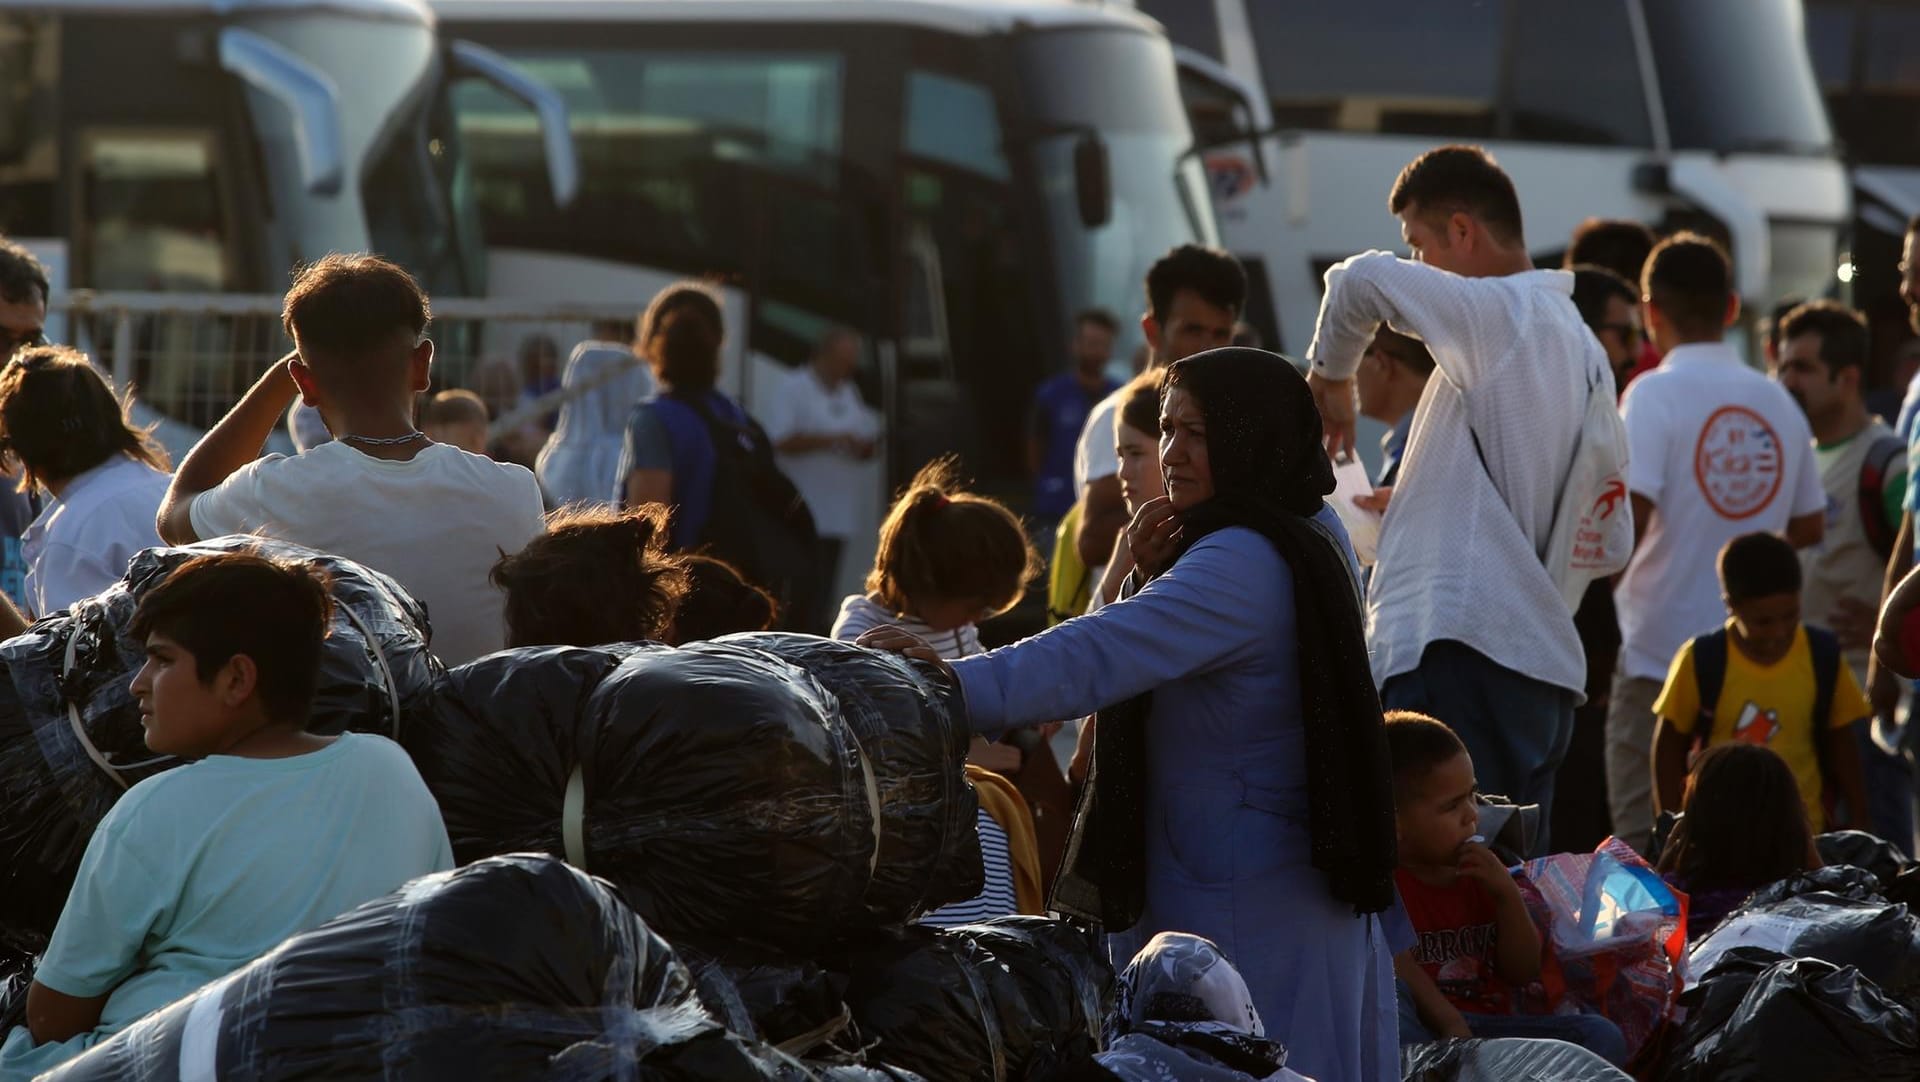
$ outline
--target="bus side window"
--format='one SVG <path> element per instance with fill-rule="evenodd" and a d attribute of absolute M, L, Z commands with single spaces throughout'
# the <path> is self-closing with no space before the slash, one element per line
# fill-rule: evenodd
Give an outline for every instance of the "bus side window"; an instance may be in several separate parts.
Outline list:
<path fill-rule="evenodd" d="M 217 148 L 213 132 L 193 129 L 96 129 L 83 134 L 79 175 L 81 216 L 77 252 L 84 279 L 95 289 L 216 292 L 229 288 L 232 270 Z"/>

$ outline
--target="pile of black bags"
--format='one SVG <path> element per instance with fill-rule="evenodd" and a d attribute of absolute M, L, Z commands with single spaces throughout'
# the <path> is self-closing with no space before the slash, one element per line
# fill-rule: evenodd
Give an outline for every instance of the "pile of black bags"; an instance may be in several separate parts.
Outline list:
<path fill-rule="evenodd" d="M 1068 1078 L 1099 1052 L 1102 1018 L 1112 991 L 1112 975 L 1095 934 L 1061 921 L 1015 917 L 944 930 L 911 928 L 865 945 L 849 961 L 846 1001 L 864 1037 L 876 1041 L 876 1055 L 923 1074 L 931 1082 Z"/>
<path fill-rule="evenodd" d="M 231 1082 L 283 1082 L 320 1078 L 422 1082 L 523 1079 L 569 1082 L 626 1079 L 762 1082 L 912 1082 L 914 1075 L 891 1067 L 813 1069 L 764 1045 L 729 1033 L 699 1005 L 687 967 L 606 884 L 549 857 L 527 855 L 487 859 L 456 871 L 423 878 L 282 944 L 276 951 L 137 1024 L 43 1077 L 52 1082 L 172 1082 L 214 1077 Z"/>
<path fill-rule="evenodd" d="M 1825 1082 L 1890 1082 L 1920 1078 L 1920 1028 L 1912 1013 L 1852 967 L 1840 967 L 1816 958 L 1792 958 L 1762 948 L 1742 947 L 1727 952 L 1681 1000 L 1689 1014 L 1666 1061 L 1662 1082 L 1771 1082 L 1775 1080 L 1821 1079 Z"/>
<path fill-rule="evenodd" d="M 1911 1007 L 1920 991 L 1920 923 L 1904 903 L 1887 900 L 1887 878 L 1897 881 L 1907 872 L 1894 850 L 1867 835 L 1821 837 L 1821 851 L 1835 859 L 1855 859 L 1874 869 L 1839 863 L 1788 878 L 1758 891 L 1693 948 L 1689 961 L 1699 983 L 1681 997 L 1687 1015 L 1664 1059 L 1662 1082 L 1738 1082 L 1814 1078 L 1837 1082 L 1920 1078 L 1920 1026 Z"/>
<path fill-rule="evenodd" d="M 674 648 L 651 644 L 510 650 L 458 667 L 444 679 L 435 716 L 403 737 L 443 810 L 456 855 L 462 861 L 518 850 L 548 851 L 613 882 L 650 924 L 668 936 L 812 956 L 850 933 L 904 922 L 935 906 L 972 897 L 982 885 L 976 798 L 961 771 L 968 735 L 951 690 L 901 659 L 815 638 L 760 636 Z"/>
<path fill-rule="evenodd" d="M 311 727 L 318 732 L 360 731 L 403 737 L 412 721 L 429 715 L 438 664 L 428 652 L 429 626 L 423 609 L 390 578 L 349 561 L 267 539 L 231 537 L 178 548 L 151 549 L 136 555 L 122 581 L 105 592 L 37 622 L 28 632 L 0 645 L 0 941 L 20 951 L 43 950 L 68 894 L 82 854 L 95 827 L 129 785 L 179 763 L 148 752 L 130 682 L 144 662 L 144 644 L 132 640 L 126 630 L 139 600 L 178 566 L 195 556 L 245 549 L 273 558 L 313 563 L 330 574 L 336 612 L 325 648 Z"/>

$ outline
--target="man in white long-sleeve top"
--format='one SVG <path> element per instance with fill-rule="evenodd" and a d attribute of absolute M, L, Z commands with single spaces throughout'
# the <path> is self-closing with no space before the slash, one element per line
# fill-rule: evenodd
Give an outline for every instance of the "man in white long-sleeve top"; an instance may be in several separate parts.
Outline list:
<path fill-rule="evenodd" d="M 1605 360 L 1571 300 L 1572 274 L 1534 268 L 1524 239 L 1519 203 L 1510 179 L 1480 147 L 1448 146 L 1425 153 L 1400 172 L 1389 201 L 1414 260 L 1375 250 L 1331 267 L 1313 344 L 1309 379 L 1325 422 L 1330 453 L 1349 453 L 1354 442 L 1354 373 L 1378 322 L 1425 340 L 1438 368 L 1415 409 L 1412 438 L 1387 512 L 1368 601 L 1368 638 L 1373 668 L 1387 708 L 1419 711 L 1443 721 L 1466 741 L 1483 790 L 1550 807 L 1555 770 L 1565 756 L 1585 678 L 1585 660 L 1570 613 L 1544 563 L 1559 497 L 1571 467 L 1588 397 L 1587 373 Z"/>

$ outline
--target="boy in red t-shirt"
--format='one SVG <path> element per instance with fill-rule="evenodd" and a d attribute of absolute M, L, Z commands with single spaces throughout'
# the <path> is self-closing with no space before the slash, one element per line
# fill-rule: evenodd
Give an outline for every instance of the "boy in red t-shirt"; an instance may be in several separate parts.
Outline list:
<path fill-rule="evenodd" d="M 1415 947 L 1394 958 L 1400 1005 L 1400 1036 L 1403 1046 L 1450 1038 L 1546 1037 L 1578 1044 L 1618 1065 L 1625 1059 L 1625 1041 L 1616 1025 L 1597 1015 L 1514 1015 L 1510 989 L 1535 981 L 1541 967 L 1541 942 L 1513 877 L 1478 835 L 1477 789 L 1472 758 L 1452 730 L 1432 718 L 1409 712 L 1389 712 L 1385 721 L 1394 772 L 1399 866 L 1396 876 L 1399 893 L 1417 938 Z"/>

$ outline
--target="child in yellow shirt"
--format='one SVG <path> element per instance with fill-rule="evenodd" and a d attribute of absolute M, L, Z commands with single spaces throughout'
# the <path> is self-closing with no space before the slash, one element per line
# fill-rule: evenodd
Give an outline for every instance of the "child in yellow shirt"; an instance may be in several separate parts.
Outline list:
<path fill-rule="evenodd" d="M 1810 824 L 1818 831 L 1829 819 L 1825 798 L 1829 778 L 1836 784 L 1848 818 L 1862 817 L 1866 804 L 1864 778 L 1854 727 L 1873 712 L 1849 667 L 1842 662 L 1838 642 L 1829 632 L 1801 624 L 1801 566 L 1792 545 L 1772 533 L 1750 533 L 1731 540 L 1719 553 L 1718 570 L 1729 619 L 1724 629 L 1689 641 L 1677 654 L 1654 710 L 1658 720 L 1653 759 L 1656 810 L 1680 810 L 1690 754 L 1696 746 L 1743 742 L 1769 747 L 1784 759 L 1795 775 Z"/>

